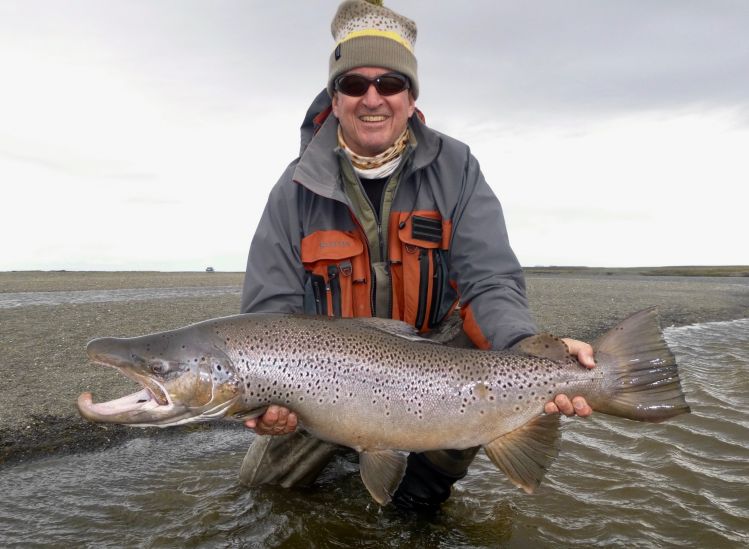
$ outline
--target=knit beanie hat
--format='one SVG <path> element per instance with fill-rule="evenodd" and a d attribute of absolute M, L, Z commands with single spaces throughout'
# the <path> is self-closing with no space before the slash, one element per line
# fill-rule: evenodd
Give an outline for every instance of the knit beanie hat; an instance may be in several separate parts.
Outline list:
<path fill-rule="evenodd" d="M 417 72 L 417 61 L 414 54 L 414 48 L 417 32 L 416 24 L 411 20 L 383 6 L 381 0 L 347 0 L 341 3 L 331 25 L 331 31 L 337 46 L 330 57 L 329 67 L 328 92 L 332 97 L 334 90 L 334 82 L 337 77 L 354 68 L 368 66 L 385 68 L 403 74 L 410 79 L 412 96 L 417 99 L 419 91 Z"/>

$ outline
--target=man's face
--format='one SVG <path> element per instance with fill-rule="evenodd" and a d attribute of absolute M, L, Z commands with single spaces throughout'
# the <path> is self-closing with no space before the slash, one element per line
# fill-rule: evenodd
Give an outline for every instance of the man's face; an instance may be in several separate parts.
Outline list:
<path fill-rule="evenodd" d="M 348 96 L 340 92 L 335 92 L 332 101 L 333 113 L 338 118 L 346 144 L 356 154 L 364 156 L 374 156 L 389 148 L 406 128 L 408 118 L 412 115 L 415 109 L 415 103 L 408 89 L 394 95 L 382 96 L 378 93 L 374 85 L 370 85 L 366 93 L 360 97 Z M 358 67 L 345 74 L 359 74 L 371 79 L 393 71 L 386 69 L 371 67 Z"/>

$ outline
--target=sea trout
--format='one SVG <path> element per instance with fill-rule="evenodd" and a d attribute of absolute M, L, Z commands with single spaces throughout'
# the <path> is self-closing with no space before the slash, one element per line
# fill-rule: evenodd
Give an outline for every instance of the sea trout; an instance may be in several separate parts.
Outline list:
<path fill-rule="evenodd" d="M 482 446 L 490 458 L 517 486 L 532 494 L 560 448 L 559 415 L 544 415 L 543 406 L 557 394 L 582 395 L 595 411 L 641 421 L 658 422 L 688 411 L 675 361 L 662 336 L 654 308 L 636 313 L 599 338 L 593 345 L 597 368 L 585 369 L 570 355 L 564 341 L 546 334 L 531 337 L 509 351 L 487 351 L 449 347 L 420 337 L 409 324 L 381 319 L 335 319 L 278 314 L 246 314 L 205 321 L 179 329 L 135 338 L 103 338 L 90 341 L 86 351 L 93 362 L 113 367 L 144 386 L 143 390 L 110 402 L 93 403 L 91 393 L 82 393 L 77 402 L 81 415 L 88 420 L 142 426 L 168 426 L 221 418 L 244 419 L 261 415 L 273 403 L 294 410 L 306 430 L 320 439 L 347 446 L 358 451 L 362 481 L 379 504 L 387 504 L 404 474 L 407 452 Z"/>

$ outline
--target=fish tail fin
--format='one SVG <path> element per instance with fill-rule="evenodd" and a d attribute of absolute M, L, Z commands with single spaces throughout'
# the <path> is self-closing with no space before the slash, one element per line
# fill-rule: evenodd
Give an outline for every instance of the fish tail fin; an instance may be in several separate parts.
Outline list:
<path fill-rule="evenodd" d="M 666 343 L 658 323 L 656 307 L 652 307 L 634 314 L 600 337 L 593 345 L 597 364 L 603 371 L 602 391 L 587 399 L 595 411 L 630 419 L 652 422 L 659 422 L 690 411 L 685 399 L 675 358 Z"/>

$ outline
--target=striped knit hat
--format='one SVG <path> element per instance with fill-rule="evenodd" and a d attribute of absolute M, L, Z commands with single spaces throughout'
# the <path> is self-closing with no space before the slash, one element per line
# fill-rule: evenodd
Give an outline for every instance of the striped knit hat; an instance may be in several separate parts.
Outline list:
<path fill-rule="evenodd" d="M 402 73 L 411 80 L 411 92 L 416 99 L 419 92 L 417 72 L 417 61 L 414 54 L 414 48 L 417 32 L 416 24 L 411 20 L 383 6 L 382 1 L 346 0 L 340 5 L 331 25 L 331 31 L 336 44 L 335 51 L 331 54 L 329 65 L 328 93 L 332 96 L 334 91 L 334 82 L 337 77 L 354 68 L 368 66 L 379 67 Z"/>

